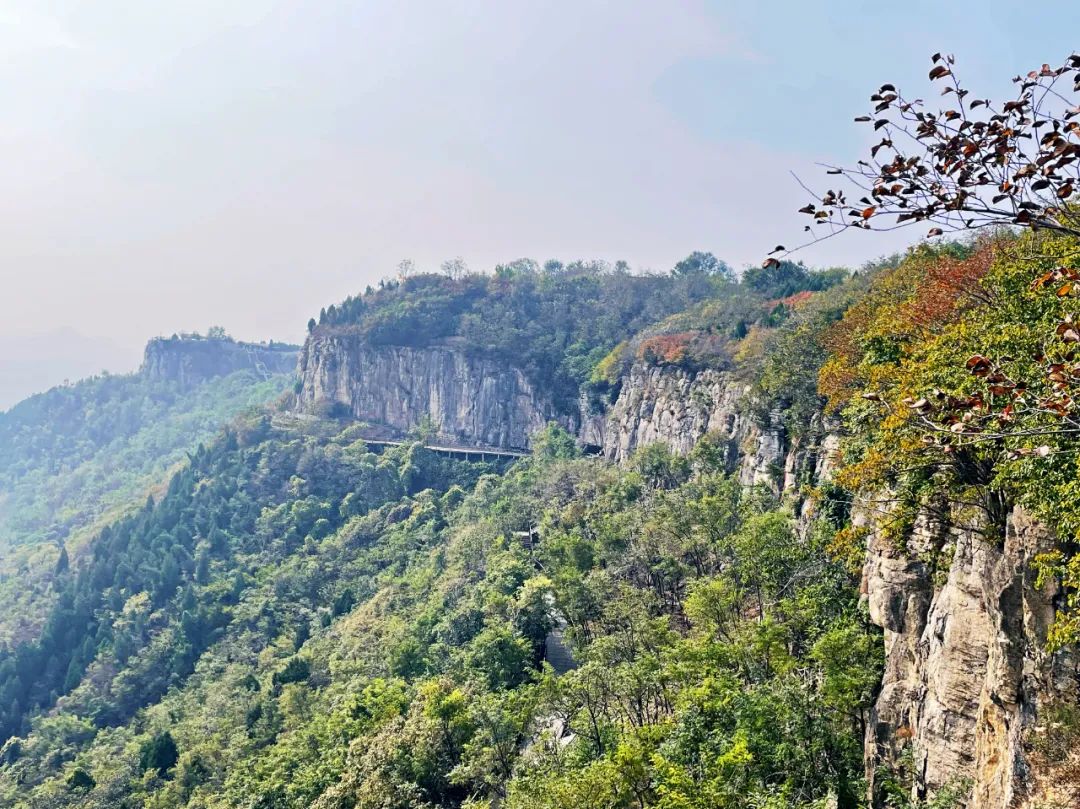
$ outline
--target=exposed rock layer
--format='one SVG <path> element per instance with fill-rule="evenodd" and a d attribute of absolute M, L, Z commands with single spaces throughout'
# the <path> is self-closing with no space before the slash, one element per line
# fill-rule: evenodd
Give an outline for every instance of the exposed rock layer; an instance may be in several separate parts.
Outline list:
<path fill-rule="evenodd" d="M 557 412 L 549 395 L 535 388 L 523 372 L 496 360 L 449 347 L 410 348 L 404 347 L 371 347 L 358 336 L 343 334 L 322 334 L 309 339 L 300 360 L 301 388 L 297 405 L 308 412 L 341 412 L 396 435 L 429 425 L 440 438 L 457 444 L 516 449 L 529 448 L 531 437 L 553 419 L 572 429 L 577 427 L 572 417 Z"/>
<path fill-rule="evenodd" d="M 1038 738 L 1060 732 L 1045 714 L 1052 703 L 1075 705 L 1080 694 L 1075 661 L 1069 655 L 1047 655 L 1046 633 L 1054 618 L 1054 589 L 1036 587 L 1035 557 L 1054 546 L 1051 534 L 1019 508 L 1012 510 L 1001 534 L 956 518 L 943 524 L 922 516 L 908 536 L 896 540 L 870 531 L 863 582 L 872 620 L 883 629 L 886 658 L 885 673 L 867 731 L 867 770 L 875 806 L 885 807 L 885 781 L 894 776 L 916 801 L 928 801 L 947 792 L 965 809 L 1039 809 L 1080 806 L 1079 754 L 1074 750 L 1057 763 L 1042 761 L 1031 751 Z M 705 372 L 693 376 L 677 370 L 635 367 L 624 381 L 620 396 L 608 415 L 604 437 L 605 455 L 623 461 L 638 447 L 660 440 L 676 452 L 688 453 L 706 432 L 717 432 L 727 440 L 729 466 L 746 483 L 767 483 L 794 496 L 806 526 L 811 505 L 800 497 L 801 485 L 827 481 L 840 436 L 818 417 L 794 438 L 784 429 L 782 412 L 771 413 L 763 427 L 745 414 L 745 390 L 723 373 Z"/>
<path fill-rule="evenodd" d="M 147 377 L 158 380 L 173 380 L 187 388 L 209 379 L 248 369 L 266 375 L 292 373 L 295 369 L 300 350 L 297 346 L 285 344 L 258 344 L 239 342 L 227 339 L 189 338 L 154 338 L 146 346 L 140 372 Z"/>
<path fill-rule="evenodd" d="M 920 518 L 904 546 L 871 532 L 863 581 L 872 620 L 884 629 L 886 670 L 867 734 L 867 772 L 879 806 L 886 779 L 900 775 L 903 783 L 910 781 L 914 799 L 930 799 L 945 789 L 957 792 L 959 805 L 974 809 L 1051 806 L 1053 785 L 1041 785 L 1031 766 L 1029 747 L 1041 710 L 1061 696 L 1075 704 L 1077 686 L 1064 655 L 1052 657 L 1046 653 L 1046 634 L 1053 617 L 1053 589 L 1036 587 L 1033 558 L 1051 547 L 1053 537 L 1021 509 L 1011 511 L 1002 540 L 978 525 L 938 525 Z"/>
<path fill-rule="evenodd" d="M 619 396 L 606 415 L 601 431 L 603 454 L 612 461 L 626 462 L 638 448 L 660 442 L 677 454 L 688 455 L 706 433 L 723 440 L 727 467 L 747 485 L 765 484 L 776 490 L 793 489 L 805 473 L 817 474 L 817 444 L 821 436 L 818 423 L 809 426 L 806 440 L 792 439 L 784 425 L 782 412 L 774 412 L 760 420 L 751 416 L 746 407 L 747 386 L 730 373 L 710 370 L 693 373 L 673 367 L 659 367 L 635 364 L 622 383 Z"/>

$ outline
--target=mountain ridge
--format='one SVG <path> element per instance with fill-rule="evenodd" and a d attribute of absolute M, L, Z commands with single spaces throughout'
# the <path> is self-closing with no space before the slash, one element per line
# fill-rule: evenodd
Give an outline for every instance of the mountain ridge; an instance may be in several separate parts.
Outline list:
<path fill-rule="evenodd" d="M 264 806 L 384 809 L 501 805 L 511 809 L 570 807 L 955 807 L 1040 809 L 1070 783 L 1071 650 L 1048 645 L 1061 618 L 1062 584 L 1037 573 L 1039 559 L 1060 548 L 1052 516 L 1014 491 L 962 488 L 946 476 L 890 474 L 926 444 L 890 435 L 908 409 L 895 376 L 922 370 L 909 356 L 953 324 L 1002 315 L 935 298 L 930 321 L 896 337 L 895 319 L 949 261 L 986 262 L 979 244 L 955 244 L 827 282 L 785 265 L 740 282 L 719 275 L 639 283 L 588 268 L 572 276 L 524 265 L 487 279 L 407 279 L 328 311 L 310 326 L 295 384 L 276 403 L 244 412 L 220 435 L 192 452 L 160 496 L 109 526 L 46 580 L 56 595 L 35 639 L 0 650 L 0 719 L 10 737 L 0 753 L 0 799 L 16 806 Z M 608 295 L 633 312 L 660 288 L 665 299 L 635 330 L 593 328 Z M 587 297 L 550 324 L 523 315 L 578 293 Z M 485 445 L 530 451 L 484 455 Z M 478 452 L 439 452 L 444 442 Z M 902 500 L 908 482 L 927 487 Z"/>

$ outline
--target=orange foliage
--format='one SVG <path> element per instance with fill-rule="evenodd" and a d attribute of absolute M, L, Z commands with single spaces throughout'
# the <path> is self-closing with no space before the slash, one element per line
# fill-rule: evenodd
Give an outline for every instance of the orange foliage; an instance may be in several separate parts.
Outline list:
<path fill-rule="evenodd" d="M 644 339 L 639 346 L 637 354 L 639 359 L 658 364 L 679 364 L 685 360 L 691 343 L 696 336 L 696 332 L 681 332 L 681 333 L 657 335 Z"/>
<path fill-rule="evenodd" d="M 924 277 L 913 295 L 903 306 L 899 316 L 922 330 L 934 330 L 954 320 L 957 312 L 969 305 L 980 303 L 991 303 L 981 282 L 992 266 L 998 249 L 994 242 L 988 240 L 971 256 L 962 260 L 944 256 L 928 266 Z"/>
<path fill-rule="evenodd" d="M 827 331 L 824 340 L 830 358 L 820 370 L 819 391 L 828 399 L 830 411 L 842 407 L 853 393 L 866 385 L 860 369 L 867 341 L 876 338 L 891 342 L 904 349 L 955 321 L 961 311 L 973 305 L 992 303 L 981 281 L 990 269 L 999 251 L 1000 242 L 988 237 L 979 243 L 971 257 L 960 259 L 946 255 L 927 256 L 916 252 L 899 266 L 880 275 L 866 296 L 847 311 L 842 319 Z"/>
<path fill-rule="evenodd" d="M 766 301 L 763 305 L 767 310 L 771 310 L 780 305 L 793 309 L 797 308 L 811 299 L 815 293 L 809 290 L 804 290 L 783 298 Z"/>

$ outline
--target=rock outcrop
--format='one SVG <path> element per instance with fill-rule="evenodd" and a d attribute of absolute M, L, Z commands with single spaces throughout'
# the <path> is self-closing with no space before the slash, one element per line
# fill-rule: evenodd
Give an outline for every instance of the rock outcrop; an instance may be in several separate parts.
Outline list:
<path fill-rule="evenodd" d="M 870 532 L 863 584 L 872 620 L 883 628 L 886 660 L 883 680 L 867 732 L 867 771 L 876 806 L 883 806 L 889 780 L 911 790 L 912 798 L 926 801 L 946 791 L 955 795 L 955 805 L 973 809 L 1077 805 L 1078 793 L 1067 803 L 1058 803 L 1057 783 L 1040 783 L 1030 764 L 1030 743 L 1041 713 L 1063 693 L 1075 705 L 1078 683 L 1065 658 L 1046 653 L 1047 630 L 1054 617 L 1054 589 L 1037 587 L 1032 561 L 1053 544 L 1048 532 L 1019 508 L 1008 516 L 1003 539 L 987 533 L 979 524 L 943 525 L 923 516 L 904 544 Z"/>
<path fill-rule="evenodd" d="M 732 383 L 728 375 L 717 371 L 705 371 L 695 374 L 677 368 L 648 366 L 640 363 L 634 365 L 622 382 L 619 396 L 604 420 L 599 441 L 607 458 L 617 462 L 625 461 L 640 447 L 657 442 L 662 443 L 678 454 L 687 455 L 706 432 L 719 432 L 730 441 L 729 454 L 733 465 L 739 459 L 739 443 L 749 435 L 748 419 L 739 411 L 739 403 L 745 391 L 743 386 Z"/>
<path fill-rule="evenodd" d="M 293 373 L 295 369 L 300 350 L 298 346 L 281 343 L 260 344 L 239 342 L 234 340 L 197 337 L 154 338 L 146 346 L 140 373 L 152 379 L 174 381 L 187 388 L 212 378 L 223 376 L 242 370 L 249 370 L 265 376 Z"/>
<path fill-rule="evenodd" d="M 1013 509 L 998 540 L 977 523 L 920 518 L 911 532 L 898 540 L 870 530 L 863 585 L 872 621 L 883 629 L 886 661 L 884 675 L 867 730 L 867 771 L 875 807 L 885 807 L 888 788 L 909 791 L 915 802 L 950 795 L 962 809 L 1042 809 L 1080 806 L 1080 751 L 1066 752 L 1056 766 L 1033 761 L 1033 739 L 1057 732 L 1046 714 L 1050 704 L 1076 705 L 1080 690 L 1075 659 L 1046 653 L 1047 631 L 1054 618 L 1054 589 L 1036 586 L 1035 556 L 1053 547 L 1053 537 L 1021 509 Z M 802 484 L 818 485 L 828 480 L 840 440 L 837 430 L 819 415 L 794 436 L 786 429 L 782 410 L 754 419 L 746 413 L 746 390 L 728 373 L 709 371 L 693 374 L 670 368 L 635 366 L 626 378 L 602 428 L 604 454 L 613 461 L 624 461 L 639 447 L 658 441 L 684 455 L 708 432 L 724 437 L 728 468 L 746 483 L 764 483 L 794 496 L 802 527 L 808 526 L 813 504 L 800 496 Z M 866 509 L 854 519 L 870 527 Z"/>
<path fill-rule="evenodd" d="M 369 345 L 358 335 L 326 333 L 313 335 L 306 344 L 300 360 L 301 387 L 297 405 L 302 411 L 349 415 L 391 435 L 401 435 L 421 426 L 430 426 L 440 439 L 459 445 L 485 446 L 507 449 L 528 449 L 532 436 L 553 420 L 575 431 L 576 419 L 557 411 L 550 396 L 536 388 L 523 372 L 505 363 L 449 345 L 420 348 Z"/>
<path fill-rule="evenodd" d="M 730 372 L 707 370 L 694 373 L 671 366 L 658 367 L 636 363 L 623 380 L 618 397 L 599 426 L 589 426 L 593 437 L 585 442 L 599 444 L 608 460 L 625 463 L 639 447 L 660 442 L 679 455 L 688 455 L 705 434 L 719 436 L 724 444 L 726 467 L 748 485 L 765 484 L 777 491 L 793 490 L 801 483 L 825 477 L 829 446 L 835 448 L 836 437 L 827 434 L 818 418 L 798 436 L 789 435 L 781 409 L 756 419 L 747 408 L 747 385 Z"/>

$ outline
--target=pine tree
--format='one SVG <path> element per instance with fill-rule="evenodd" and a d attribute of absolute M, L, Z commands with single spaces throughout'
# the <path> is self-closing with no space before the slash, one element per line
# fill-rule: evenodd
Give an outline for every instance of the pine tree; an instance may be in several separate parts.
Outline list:
<path fill-rule="evenodd" d="M 65 545 L 61 545 L 60 552 L 55 568 L 54 572 L 57 577 L 68 571 L 69 567 L 69 557 Z"/>

